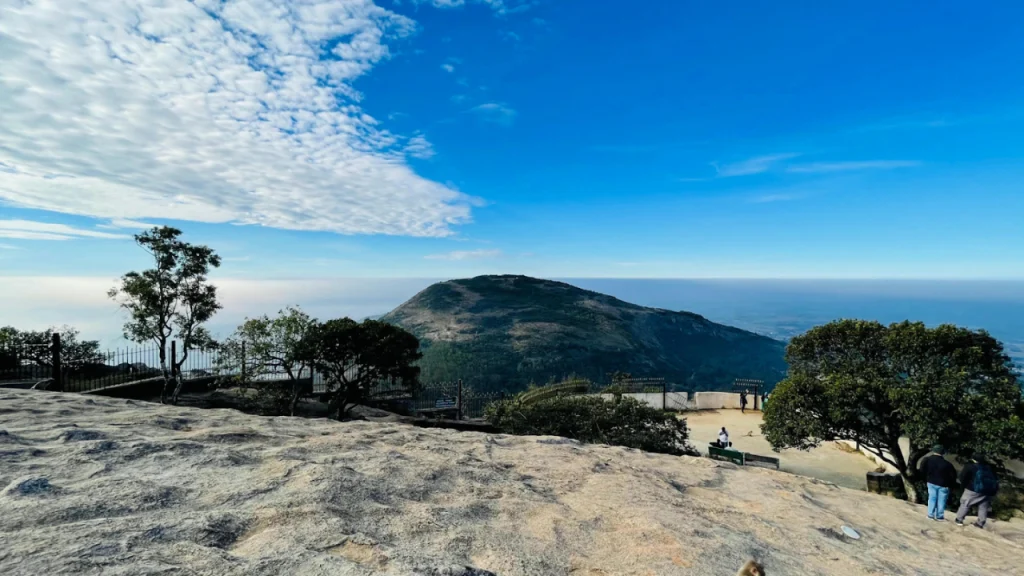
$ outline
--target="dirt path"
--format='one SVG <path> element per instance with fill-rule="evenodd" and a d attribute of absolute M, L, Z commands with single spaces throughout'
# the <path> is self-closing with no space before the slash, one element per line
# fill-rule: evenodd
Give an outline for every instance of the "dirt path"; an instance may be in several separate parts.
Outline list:
<path fill-rule="evenodd" d="M 769 444 L 761 435 L 760 426 L 762 419 L 760 412 L 748 411 L 744 414 L 737 410 L 719 410 L 684 413 L 691 431 L 691 442 L 706 455 L 708 443 L 716 440 L 721 427 L 725 425 L 735 449 L 760 455 L 780 457 L 780 470 L 829 481 L 844 487 L 861 490 L 866 489 L 866 473 L 875 469 L 875 465 L 861 454 L 845 451 L 834 443 L 827 443 L 812 451 L 787 450 L 777 453 L 773 452 Z"/>

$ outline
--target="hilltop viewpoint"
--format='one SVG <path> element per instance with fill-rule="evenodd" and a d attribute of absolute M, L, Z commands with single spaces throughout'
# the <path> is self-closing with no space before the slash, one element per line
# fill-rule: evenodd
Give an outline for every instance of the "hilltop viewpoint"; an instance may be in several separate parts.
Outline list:
<path fill-rule="evenodd" d="M 1019 521 L 995 522 L 986 531 L 927 521 L 922 507 L 804 477 L 697 458 L 656 455 L 623 448 L 587 446 L 555 437 L 520 437 L 416 428 L 399 424 L 255 417 L 230 410 L 199 410 L 127 400 L 48 392 L 0 390 L 0 575 L 17 576 L 48 574 L 269 576 L 273 575 L 510 576 L 731 576 L 748 557 L 763 561 L 769 575 L 1002 575 L 1018 573 L 1024 549 L 1024 527 Z M 842 525 L 857 530 L 859 540 L 844 535 Z"/>

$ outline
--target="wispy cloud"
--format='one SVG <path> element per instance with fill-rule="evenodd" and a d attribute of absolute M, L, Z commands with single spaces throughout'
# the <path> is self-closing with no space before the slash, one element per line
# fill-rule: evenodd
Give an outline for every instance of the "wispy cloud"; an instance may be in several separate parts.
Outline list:
<path fill-rule="evenodd" d="M 0 220 L 0 238 L 7 238 L 27 240 L 54 240 L 61 241 L 79 238 L 128 239 L 130 236 L 76 228 L 62 224 L 47 223 L 24 220 Z"/>
<path fill-rule="evenodd" d="M 392 55 L 389 43 L 413 34 L 417 26 L 413 20 L 367 1 L 302 2 L 262 0 L 257 5 L 245 2 L 197 2 L 64 0 L 57 11 L 48 3 L 17 3 L 0 17 L 0 37 L 6 40 L 0 76 L 4 126 L 0 139 L 0 201 L 17 206 L 108 219 L 172 219 L 216 223 L 229 222 L 299 230 L 320 230 L 351 234 L 450 236 L 452 228 L 471 219 L 471 199 L 440 183 L 418 176 L 406 162 L 405 137 L 389 132 L 364 110 L 354 83 Z M 482 0 L 498 13 L 514 6 L 495 0 Z M 433 0 L 435 5 L 457 5 L 463 2 Z"/>
<path fill-rule="evenodd" d="M 502 255 L 502 251 L 494 249 L 490 250 L 484 249 L 464 251 L 454 251 L 442 254 L 438 254 L 428 255 L 423 258 L 433 260 L 448 260 L 452 261 L 476 259 L 494 258 Z"/>
<path fill-rule="evenodd" d="M 807 196 L 806 194 L 794 193 L 774 193 L 770 194 L 765 194 L 753 197 L 749 199 L 749 202 L 754 203 L 768 203 L 790 201 L 801 199 Z"/>
<path fill-rule="evenodd" d="M 751 175 L 766 172 L 773 168 L 779 162 L 800 156 L 800 153 L 782 153 L 778 154 L 768 155 L 751 158 L 743 161 L 725 164 L 712 163 L 719 177 L 733 177 Z"/>
<path fill-rule="evenodd" d="M 506 125 L 510 125 L 514 120 L 517 113 L 514 109 L 503 103 L 493 102 L 482 104 L 470 109 L 470 112 L 477 114 L 479 117 L 486 121 Z"/>
<path fill-rule="evenodd" d="M 533 7 L 537 0 L 412 0 L 412 4 L 429 4 L 435 7 L 445 9 L 459 8 L 468 4 L 481 4 L 491 7 L 496 15 L 503 16 L 509 14 L 525 12 Z"/>
<path fill-rule="evenodd" d="M 98 224 L 96 228 L 109 229 L 147 229 L 152 228 L 156 225 L 149 223 L 125 219 L 112 219 L 109 223 L 103 224 Z"/>
<path fill-rule="evenodd" d="M 428 159 L 433 157 L 436 153 L 431 143 L 422 135 L 414 135 L 408 142 L 405 148 L 406 154 L 412 157 L 423 159 Z"/>
<path fill-rule="evenodd" d="M 449 63 L 445 63 L 441 65 L 441 68 L 445 71 L 449 73 L 454 73 L 455 69 L 454 65 L 453 65 Z"/>
<path fill-rule="evenodd" d="M 922 164 L 918 161 L 876 160 L 878 161 L 858 161 L 824 162 L 800 164 L 787 167 L 786 171 L 792 173 L 825 173 L 851 171 L 866 170 L 879 170 L 915 167 Z"/>

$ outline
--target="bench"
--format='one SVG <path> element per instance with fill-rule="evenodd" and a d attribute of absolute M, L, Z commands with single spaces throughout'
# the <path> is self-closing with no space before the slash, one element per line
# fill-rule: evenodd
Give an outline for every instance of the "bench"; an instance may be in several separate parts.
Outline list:
<path fill-rule="evenodd" d="M 748 453 L 744 453 L 745 464 L 748 465 L 771 468 L 778 470 L 780 466 L 780 462 L 779 458 L 764 456 Z"/>
<path fill-rule="evenodd" d="M 720 460 L 729 461 L 741 466 L 745 464 L 745 454 L 736 450 L 721 448 L 714 445 L 709 445 L 708 452 L 709 457 L 713 459 Z"/>

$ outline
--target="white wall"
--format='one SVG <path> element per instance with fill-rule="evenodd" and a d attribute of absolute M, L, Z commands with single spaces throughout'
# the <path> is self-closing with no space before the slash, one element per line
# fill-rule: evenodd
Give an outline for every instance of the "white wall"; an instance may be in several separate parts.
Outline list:
<path fill-rule="evenodd" d="M 686 410 L 687 404 L 687 392 L 668 392 L 664 394 L 659 393 L 624 393 L 622 396 L 636 399 L 640 402 L 659 409 L 680 410 Z M 614 398 L 614 394 L 601 394 L 600 396 L 606 400 L 610 400 Z"/>
<path fill-rule="evenodd" d="M 849 440 L 837 440 L 837 444 L 842 444 L 854 449 L 857 449 L 870 460 L 876 464 L 885 468 L 885 473 L 900 473 L 894 466 L 862 447 L 858 448 L 857 443 Z"/>
<path fill-rule="evenodd" d="M 689 404 L 689 409 L 694 410 L 737 409 L 741 409 L 740 402 L 740 393 L 712 392 L 696 392 Z M 748 408 L 753 410 L 753 396 L 751 393 L 748 397 Z"/>

